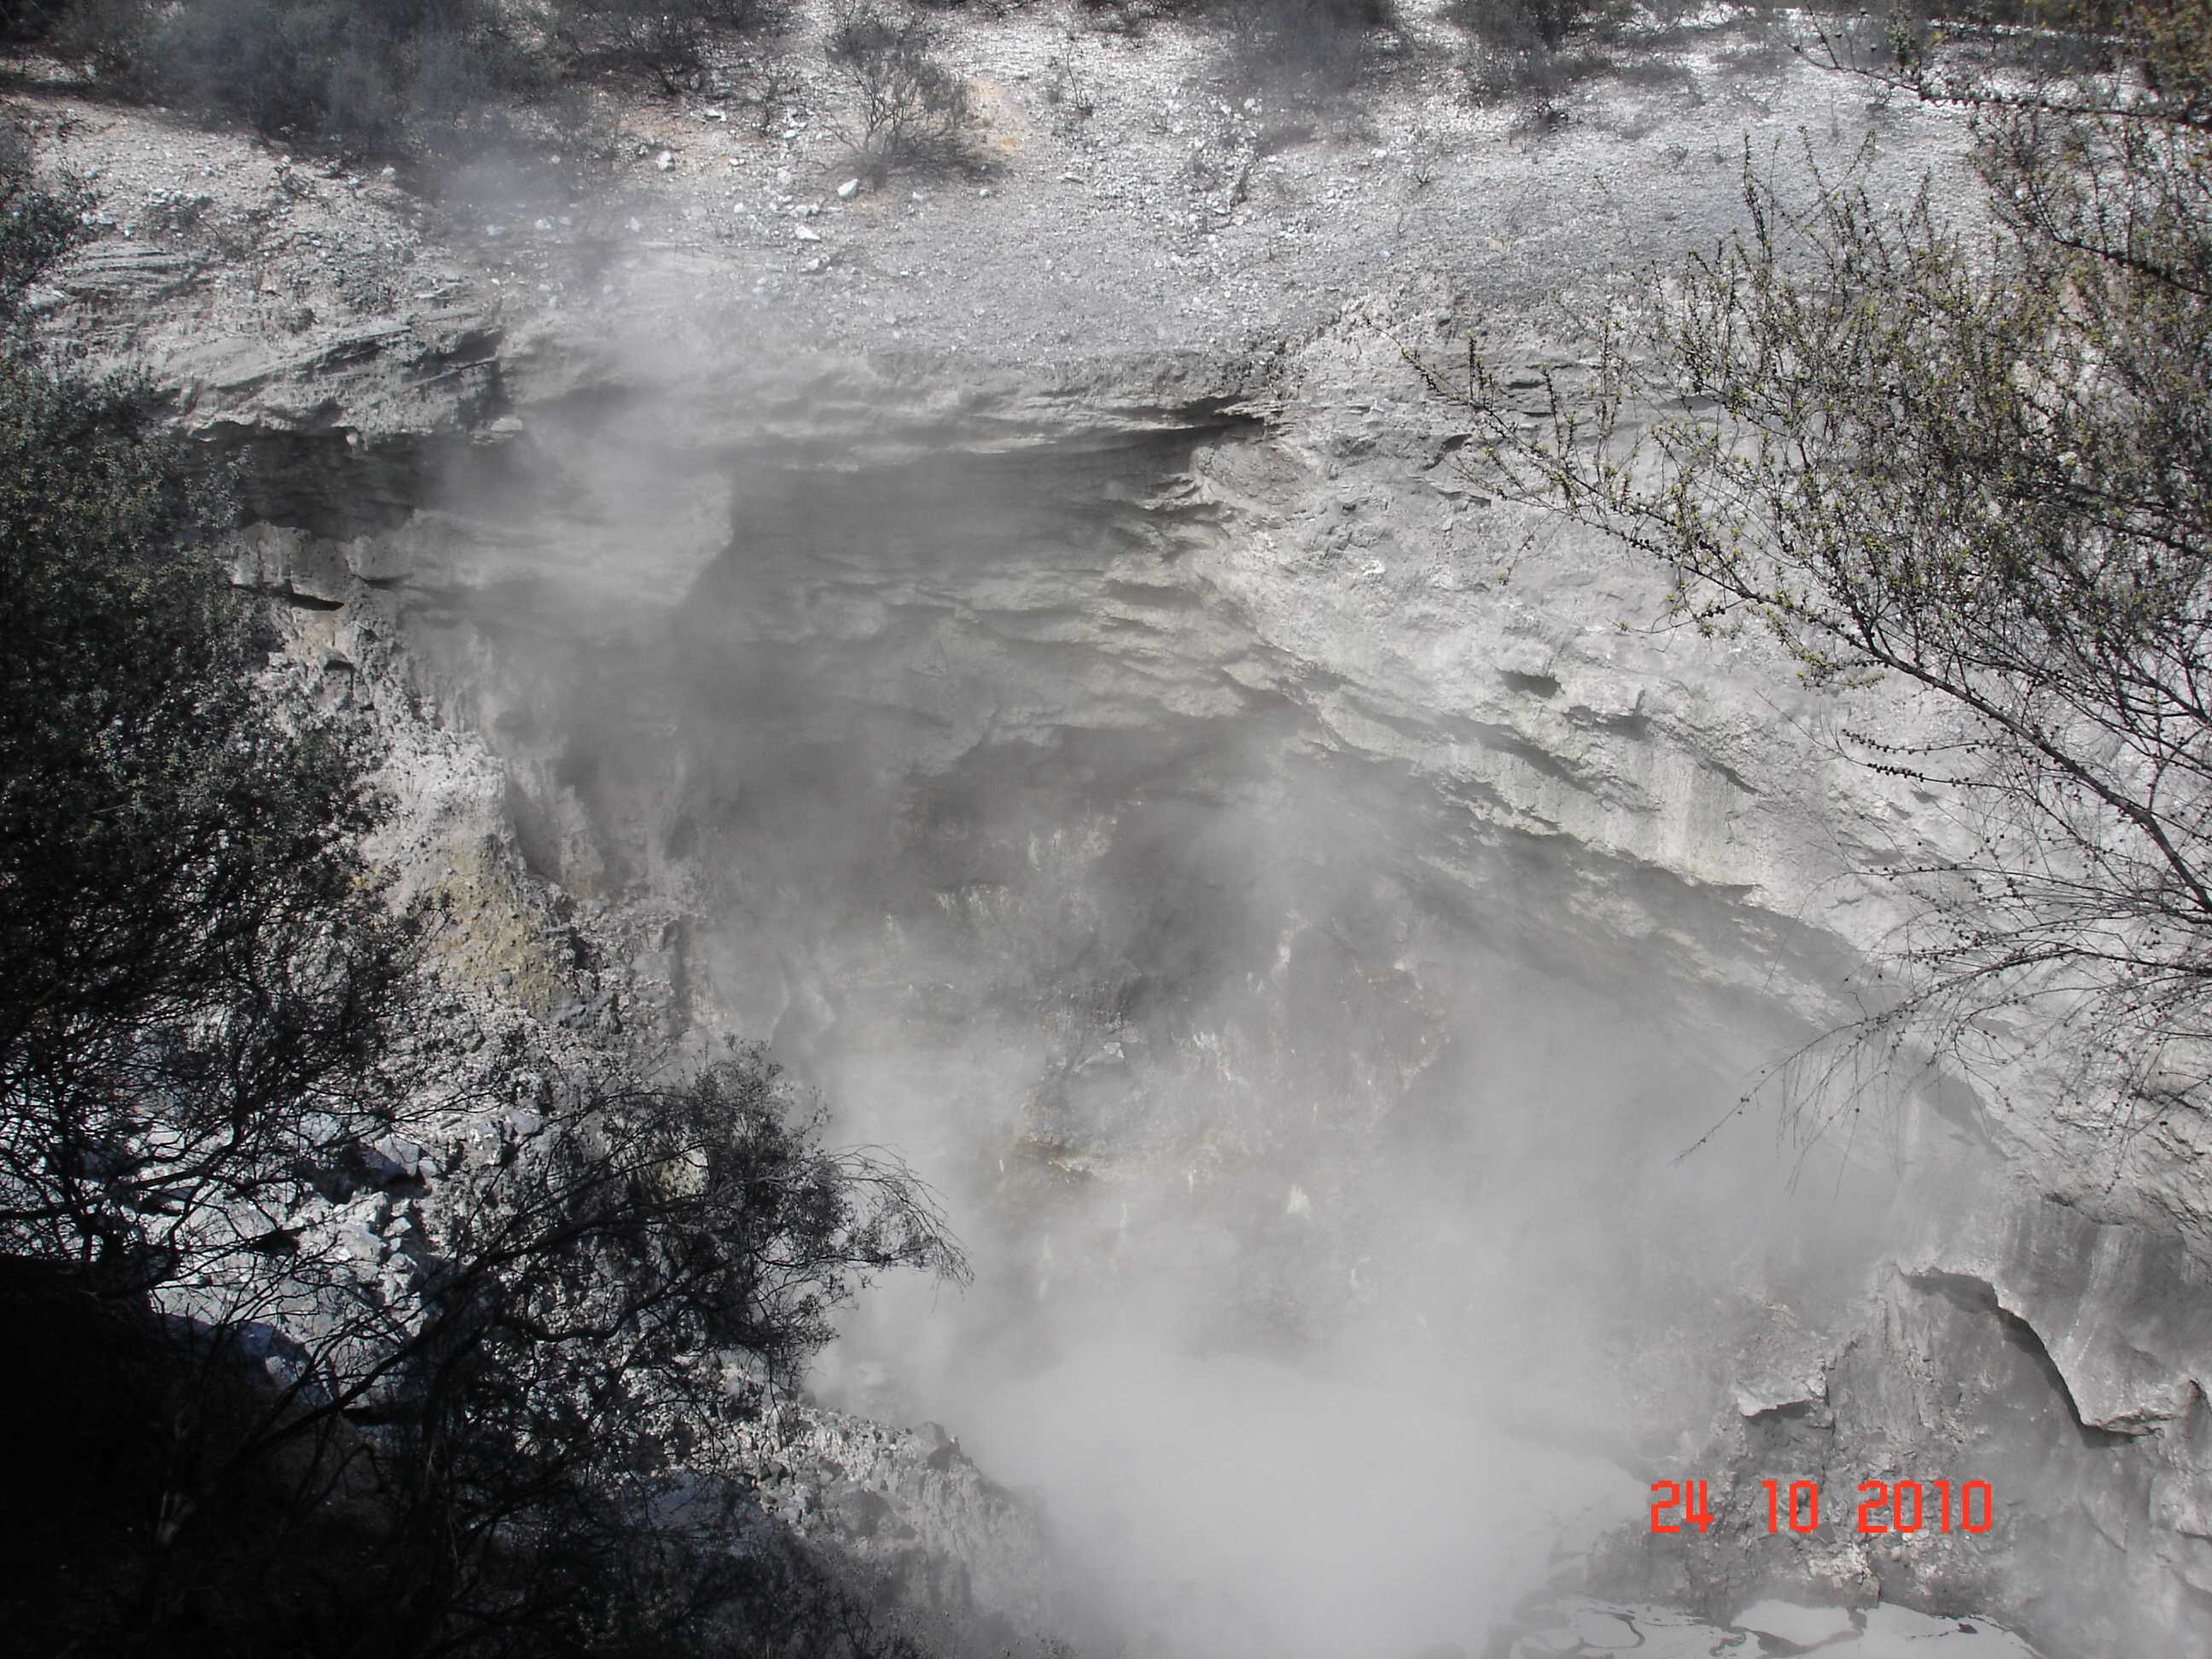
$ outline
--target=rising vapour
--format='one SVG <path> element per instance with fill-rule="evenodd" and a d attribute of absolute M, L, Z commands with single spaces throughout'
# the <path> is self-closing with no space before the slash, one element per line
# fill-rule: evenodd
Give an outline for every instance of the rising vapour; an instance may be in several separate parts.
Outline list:
<path fill-rule="evenodd" d="M 1468 1639 L 1542 1577 L 1555 1550 L 1641 1515 L 1645 1487 L 1625 1471 L 1692 1444 L 1727 1364 L 1728 1306 L 1791 1299 L 1845 1281 L 1894 1183 L 1888 1147 L 1786 1146 L 1729 1111 L 1759 1066 L 1805 1036 L 1797 1017 L 1740 988 L 1765 971 L 1718 896 L 1606 860 L 1568 837 L 1497 827 L 1449 775 L 1346 739 L 1210 572 L 1260 526 L 1192 495 L 1188 481 L 1270 441 L 1255 422 L 1107 441 L 1072 428 L 1016 455 L 915 450 L 865 467 L 828 452 L 731 468 L 726 534 L 654 635 L 609 641 L 538 685 L 552 774 L 640 877 L 686 901 L 689 1010 L 702 1025 L 758 1037 L 830 1100 L 842 1136 L 898 1147 L 941 1192 L 980 1271 L 968 1295 L 895 1285 L 872 1295 L 812 1382 L 825 1401 L 893 1419 L 943 1421 L 994 1475 L 1035 1494 L 1054 1535 L 1075 1628 L 1195 1655 L 1389 1653 Z M 580 447 L 611 498 L 653 500 L 621 477 L 623 446 L 586 429 Z"/>

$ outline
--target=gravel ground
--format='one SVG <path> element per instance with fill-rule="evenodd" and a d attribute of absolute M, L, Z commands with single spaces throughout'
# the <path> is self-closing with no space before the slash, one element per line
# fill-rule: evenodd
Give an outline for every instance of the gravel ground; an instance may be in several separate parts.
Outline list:
<path fill-rule="evenodd" d="M 1874 108 L 1863 84 L 1814 69 L 1741 30 L 1647 58 L 1649 73 L 1590 83 L 1568 97 L 1565 122 L 1540 128 L 1517 111 L 1472 106 L 1454 64 L 1462 39 L 1421 1 L 1408 5 L 1406 40 L 1358 89 L 1328 103 L 1231 85 L 1212 36 L 1163 24 L 1134 37 L 1088 28 L 1071 0 L 1000 17 L 950 14 L 944 43 L 984 113 L 984 167 L 969 174 L 900 175 L 839 195 L 858 171 L 811 22 L 773 42 L 773 61 L 728 57 L 693 94 L 610 100 L 623 162 L 588 182 L 550 155 L 531 179 L 480 169 L 428 191 L 396 173 L 322 163 L 163 111 L 101 104 L 63 81 L 29 79 L 11 100 L 40 132 L 46 161 L 83 173 L 101 193 L 104 235 L 45 300 L 56 321 L 108 349 L 163 355 L 215 333 L 315 346 L 324 338 L 457 306 L 509 324 L 545 309 L 702 317 L 764 349 L 933 353 L 1036 362 L 1163 349 L 1243 351 L 1300 333 L 1352 296 L 1449 294 L 1467 318 L 1533 318 L 1554 300 L 1577 309 L 1630 270 L 1709 242 L 1734 219 L 1744 148 L 1801 173 L 1806 151 L 1838 165 L 1871 139 L 1877 190 L 1900 194 L 1931 165 L 1950 181 L 1960 167 L 1956 122 L 1900 103 Z"/>

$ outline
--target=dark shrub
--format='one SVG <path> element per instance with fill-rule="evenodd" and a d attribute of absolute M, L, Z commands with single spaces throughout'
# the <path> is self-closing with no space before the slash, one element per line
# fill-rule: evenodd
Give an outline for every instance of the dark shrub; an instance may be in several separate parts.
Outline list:
<path fill-rule="evenodd" d="M 140 0 L 77 0 L 55 38 L 58 50 L 92 65 L 120 89 L 162 99 L 297 142 L 356 150 L 440 152 L 455 145 L 456 131 L 486 107 L 525 88 L 530 79 L 523 56 L 508 36 L 496 0 L 190 0 L 161 8 Z"/>
<path fill-rule="evenodd" d="M 1079 0 L 1078 12 L 1091 27 L 1103 31 L 1133 33 L 1156 12 L 1173 9 L 1164 4 L 1148 3 L 1148 0 Z"/>
<path fill-rule="evenodd" d="M 900 167 L 955 166 L 971 160 L 975 115 L 965 83 L 938 55 L 934 32 L 920 19 L 896 20 L 866 0 L 841 4 L 824 49 L 831 69 L 848 87 L 855 105 L 850 140 L 873 176 L 878 179 Z"/>
<path fill-rule="evenodd" d="M 1444 15 L 1485 46 L 1508 52 L 1555 51 L 1575 37 L 1598 33 L 1620 23 L 1627 9 L 1620 0 L 1452 0 Z"/>
<path fill-rule="evenodd" d="M 651 70 L 666 84 L 700 71 L 714 29 L 751 33 L 780 21 L 782 9 L 773 0 L 556 0 L 553 14 L 556 33 L 585 54 L 635 63 Z"/>
<path fill-rule="evenodd" d="M 64 8 L 61 0 L 0 0 L 0 41 L 28 41 L 40 39 L 52 28 Z"/>
<path fill-rule="evenodd" d="M 1252 89 L 1304 88 L 1316 91 L 1340 91 L 1352 85 L 1367 67 L 1374 33 L 1395 26 L 1395 0 L 1213 0 L 1202 9 L 1214 16 L 1226 36 L 1229 70 L 1238 85 Z"/>
<path fill-rule="evenodd" d="M 1462 67 L 1470 95 L 1480 102 L 1515 101 L 1522 105 L 1531 123 L 1540 130 L 1556 126 L 1567 118 L 1564 97 L 1573 82 L 1604 72 L 1611 66 L 1597 44 L 1611 37 L 1627 17 L 1627 0 L 1453 0 L 1445 15 L 1474 38 Z"/>
<path fill-rule="evenodd" d="M 136 67 L 144 56 L 154 23 L 154 9 L 149 0 L 72 0 L 46 33 L 52 51 L 65 60 L 90 67 L 110 89 L 133 92 L 142 88 Z"/>

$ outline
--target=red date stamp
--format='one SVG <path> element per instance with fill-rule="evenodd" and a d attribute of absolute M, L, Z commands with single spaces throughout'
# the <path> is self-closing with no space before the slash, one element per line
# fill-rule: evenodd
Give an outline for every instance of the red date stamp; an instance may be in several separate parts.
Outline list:
<path fill-rule="evenodd" d="M 1948 1479 L 1929 1481 L 1869 1480 L 1858 1485 L 1856 1531 L 1861 1534 L 1939 1533 L 1987 1534 L 1994 1525 L 1994 1493 L 1990 1482 L 1973 1480 L 1956 1487 Z M 1692 1526 L 1703 1534 L 1714 1522 L 1706 1480 L 1661 1480 L 1652 1484 L 1651 1529 L 1654 1534 L 1679 1534 Z M 1763 1481 L 1769 1533 L 1810 1534 L 1822 1528 L 1822 1492 L 1817 1481 Z"/>

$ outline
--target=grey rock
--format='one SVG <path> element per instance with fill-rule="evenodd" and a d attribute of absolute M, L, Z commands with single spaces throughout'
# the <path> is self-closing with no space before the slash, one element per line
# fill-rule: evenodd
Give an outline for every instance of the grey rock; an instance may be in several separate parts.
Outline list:
<path fill-rule="evenodd" d="M 424 1148 L 412 1140 L 396 1133 L 387 1135 L 374 1142 L 368 1151 L 373 1169 L 395 1181 L 412 1180 L 418 1176 L 425 1162 Z"/>

